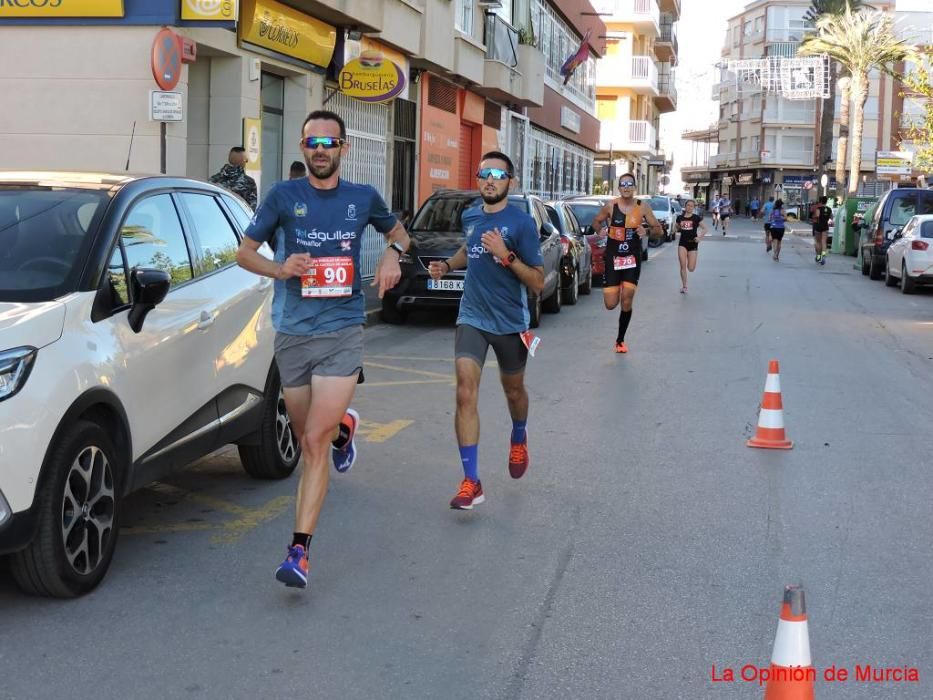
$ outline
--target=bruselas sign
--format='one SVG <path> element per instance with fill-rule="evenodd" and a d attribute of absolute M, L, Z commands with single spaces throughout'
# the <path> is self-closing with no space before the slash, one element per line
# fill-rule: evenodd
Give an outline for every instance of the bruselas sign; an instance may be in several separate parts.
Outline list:
<path fill-rule="evenodd" d="M 123 0 L 0 0 L 0 19 L 11 18 L 67 18 L 90 17 L 124 17 L 124 5 Z"/>

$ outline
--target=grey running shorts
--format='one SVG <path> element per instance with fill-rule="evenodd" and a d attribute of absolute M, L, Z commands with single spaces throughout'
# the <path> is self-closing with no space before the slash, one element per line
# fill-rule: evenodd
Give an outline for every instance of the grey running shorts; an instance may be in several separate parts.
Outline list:
<path fill-rule="evenodd" d="M 462 324 L 457 326 L 455 340 L 455 359 L 466 358 L 474 360 L 481 368 L 484 364 L 488 349 L 491 345 L 495 353 L 501 374 L 517 374 L 524 371 L 528 352 L 518 333 L 503 335 L 498 335 L 486 332 L 469 325 Z"/>
<path fill-rule="evenodd" d="M 350 377 L 362 370 L 363 334 L 362 325 L 354 325 L 337 331 L 309 336 L 299 336 L 276 333 L 274 344 L 275 356 L 283 387 L 292 388 L 310 385 L 312 376 Z"/>

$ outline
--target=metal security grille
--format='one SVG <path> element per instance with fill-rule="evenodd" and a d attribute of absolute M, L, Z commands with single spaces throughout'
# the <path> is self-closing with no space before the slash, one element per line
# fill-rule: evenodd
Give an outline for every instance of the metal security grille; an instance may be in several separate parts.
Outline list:
<path fill-rule="evenodd" d="M 415 160 L 415 151 L 417 135 L 417 118 L 416 103 L 397 97 L 394 102 L 394 110 L 393 175 L 393 184 L 392 207 L 393 211 L 414 214 Z"/>
<path fill-rule="evenodd" d="M 529 167 L 526 173 L 525 191 L 549 199 L 556 199 L 570 195 L 587 194 L 591 191 L 594 156 L 592 152 L 564 139 L 532 126 L 528 135 L 528 149 Z"/>
<path fill-rule="evenodd" d="M 484 116 L 484 125 L 498 130 L 501 128 L 502 122 L 502 110 L 500 106 L 492 102 L 488 101 L 485 103 Z"/>
<path fill-rule="evenodd" d="M 389 132 L 389 108 L 381 104 L 370 104 L 358 101 L 339 93 L 333 98 L 332 107 L 345 121 L 350 145 L 349 153 L 342 163 L 341 174 L 344 179 L 352 182 L 372 185 L 385 199 L 386 193 L 387 151 L 387 136 Z M 374 274 L 377 263 L 385 248 L 384 236 L 371 226 L 367 226 L 363 234 L 361 256 L 361 278 L 371 278 Z"/>
<path fill-rule="evenodd" d="M 456 114 L 457 110 L 457 88 L 447 83 L 440 79 L 432 77 L 429 84 L 428 93 L 428 104 L 432 106 L 448 112 Z"/>

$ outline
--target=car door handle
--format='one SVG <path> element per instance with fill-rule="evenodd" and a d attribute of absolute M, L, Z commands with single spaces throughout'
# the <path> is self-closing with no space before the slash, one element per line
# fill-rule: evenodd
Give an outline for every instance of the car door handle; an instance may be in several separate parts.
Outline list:
<path fill-rule="evenodd" d="M 212 326 L 216 319 L 217 315 L 217 311 L 209 312 L 202 309 L 197 327 L 200 330 L 205 330 Z"/>

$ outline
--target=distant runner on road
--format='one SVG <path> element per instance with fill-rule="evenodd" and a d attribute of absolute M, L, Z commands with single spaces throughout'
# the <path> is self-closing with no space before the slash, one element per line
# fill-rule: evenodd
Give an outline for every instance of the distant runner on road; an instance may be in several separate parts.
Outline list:
<path fill-rule="evenodd" d="M 696 201 L 690 198 L 684 205 L 684 212 L 676 218 L 676 227 L 680 233 L 678 247 L 678 258 L 680 266 L 680 274 L 682 282 L 681 294 L 687 294 L 687 271 L 694 272 L 696 267 L 699 240 L 705 236 L 708 232 L 701 216 L 696 213 Z"/>
<path fill-rule="evenodd" d="M 663 234 L 663 230 L 649 206 L 634 199 L 635 176 L 629 172 L 619 178 L 620 196 L 607 203 L 594 218 L 592 224 L 596 231 L 608 224 L 609 230 L 604 254 L 605 258 L 603 294 L 604 304 L 607 310 L 613 310 L 622 302 L 615 348 L 616 353 L 628 353 L 628 348 L 625 342 L 625 335 L 632 316 L 633 303 L 640 275 L 647 234 L 641 222 L 646 221 L 659 239 Z"/>
<path fill-rule="evenodd" d="M 832 211 L 827 205 L 829 197 L 823 196 L 819 198 L 818 206 L 814 207 L 811 217 L 815 250 L 815 262 L 821 265 L 825 265 L 826 253 L 826 245 L 829 228 L 829 221 L 832 215 Z"/>
<path fill-rule="evenodd" d="M 772 249 L 771 228 L 771 215 L 774 205 L 774 197 L 769 197 L 768 201 L 763 204 L 762 211 L 763 226 L 765 234 L 766 253 L 770 253 Z"/>
<path fill-rule="evenodd" d="M 773 260 L 778 263 L 782 245 L 782 241 L 785 231 L 785 217 L 783 209 L 784 201 L 778 198 L 774 205 L 769 218 L 770 226 L 770 235 L 774 251 L 773 254 Z"/>
<path fill-rule="evenodd" d="M 479 427 L 478 394 L 483 367 L 490 345 L 495 353 L 512 423 L 508 468 L 512 479 L 521 478 L 530 464 L 527 442 L 528 396 L 524 384 L 524 373 L 528 352 L 530 315 L 527 303 L 528 289 L 539 295 L 544 287 L 544 271 L 536 223 L 528 214 L 508 204 L 508 196 L 514 175 L 514 165 L 507 155 L 493 150 L 482 157 L 476 177 L 483 204 L 465 211 L 462 218 L 466 243 L 450 259 L 430 262 L 429 273 L 437 281 L 452 270 L 467 268 L 455 339 L 456 399 L 455 428 L 464 476 L 457 493 L 449 504 L 452 509 L 469 510 L 485 500 L 479 473 L 478 456 Z"/>
<path fill-rule="evenodd" d="M 362 367 L 364 304 L 360 283 L 360 261 L 362 234 L 369 223 L 384 234 L 388 245 L 377 268 L 373 285 L 379 287 L 379 296 L 399 282 L 401 275 L 399 260 L 411 241 L 374 187 L 347 182 L 339 177 L 341 160 L 349 148 L 345 125 L 339 114 L 323 110 L 310 113 L 304 122 L 300 144 L 309 172 L 308 178 L 286 180 L 275 184 L 261 204 L 240 245 L 236 260 L 243 268 L 276 280 L 271 314 L 276 331 L 275 354 L 290 423 L 302 445 L 304 465 L 297 493 L 295 528 L 285 561 L 275 571 L 275 578 L 289 587 L 306 588 L 309 565 L 308 552 L 327 490 L 329 456 L 338 472 L 347 472 L 357 459 L 354 437 L 360 418 L 350 406 Z M 274 262 L 258 252 L 260 245 L 276 238 Z"/>

